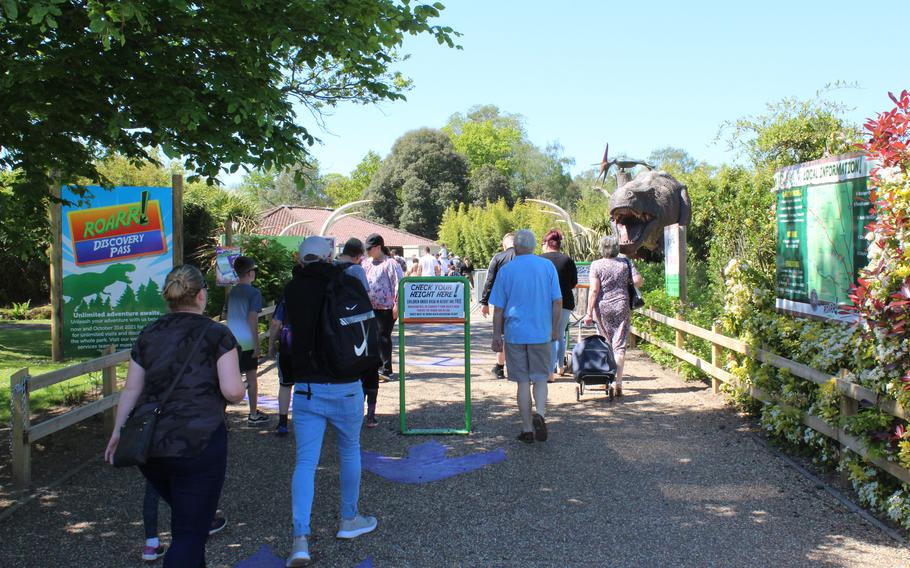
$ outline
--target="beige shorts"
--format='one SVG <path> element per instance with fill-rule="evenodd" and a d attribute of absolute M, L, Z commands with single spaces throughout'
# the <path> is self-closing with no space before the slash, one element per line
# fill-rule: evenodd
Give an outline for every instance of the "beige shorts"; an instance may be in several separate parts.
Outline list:
<path fill-rule="evenodd" d="M 552 353 L 552 342 L 538 344 L 527 344 L 505 343 L 505 353 L 508 379 L 517 382 L 525 382 L 530 381 L 534 382 L 545 381 L 549 379 Z"/>

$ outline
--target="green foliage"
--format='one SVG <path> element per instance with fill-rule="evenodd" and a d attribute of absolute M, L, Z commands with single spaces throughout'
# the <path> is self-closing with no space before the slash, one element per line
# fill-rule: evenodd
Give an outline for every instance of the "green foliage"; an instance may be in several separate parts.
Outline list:
<path fill-rule="evenodd" d="M 373 215 L 384 223 L 399 227 L 406 225 L 423 231 L 422 236 L 435 237 L 445 208 L 467 201 L 468 164 L 465 158 L 457 152 L 448 136 L 439 130 L 425 128 L 408 132 L 396 141 L 391 152 L 372 179 L 367 190 L 367 197 L 372 200 Z M 410 180 L 421 180 L 423 184 L 411 183 L 407 194 L 402 190 Z M 428 192 L 424 190 L 423 183 L 429 188 Z"/>
<path fill-rule="evenodd" d="M 433 234 L 436 230 L 436 219 L 432 218 L 432 213 L 436 208 L 434 204 L 433 190 L 427 182 L 422 179 L 414 177 L 405 181 L 402 190 L 402 208 L 399 220 L 399 227 L 404 230 L 415 234 L 426 235 Z"/>
<path fill-rule="evenodd" d="M 652 151 L 646 161 L 657 168 L 665 171 L 677 178 L 681 175 L 690 173 L 696 169 L 699 165 L 696 159 L 691 156 L 684 149 L 667 146 Z"/>
<path fill-rule="evenodd" d="M 729 147 L 749 159 L 755 169 L 773 173 L 776 169 L 828 156 L 853 151 L 862 138 L 859 128 L 844 118 L 847 109 L 842 105 L 825 99 L 799 100 L 791 98 L 768 104 L 766 115 L 749 116 L 725 123 L 718 135 L 718 139 L 727 133 L 727 143 Z"/>
<path fill-rule="evenodd" d="M 494 203 L 502 198 L 507 204 L 511 204 L 512 197 L 508 178 L 494 166 L 489 164 L 484 164 L 472 170 L 469 184 L 471 201 L 475 205 L 483 205 L 488 202 Z"/>
<path fill-rule="evenodd" d="M 464 205 L 447 209 L 443 217 L 438 238 L 449 246 L 449 250 L 462 257 L 468 256 L 477 268 L 485 267 L 492 257 L 501 250 L 501 242 L 504 234 L 521 229 L 531 229 L 539 241 L 553 225 L 553 218 L 540 210 L 536 204 L 521 202 L 510 209 L 503 199 L 493 203 L 488 203 L 484 206 Z"/>
<path fill-rule="evenodd" d="M 44 0 L 28 4 L 5 1 L 0 36 L 0 57 L 6 64 L 0 95 L 6 103 L 0 133 L 0 166 L 23 171 L 20 188 L 44 195 L 51 182 L 52 170 L 61 180 L 100 179 L 95 159 L 107 149 L 132 159 L 150 158 L 149 148 L 161 148 L 165 155 L 181 159 L 184 168 L 213 180 L 227 163 L 234 172 L 244 163 L 267 171 L 295 164 L 315 139 L 296 119 L 300 106 L 320 116 L 323 110 L 344 101 L 367 103 L 402 99 L 409 82 L 391 69 L 402 58 L 396 53 L 406 35 L 430 35 L 452 48 L 456 31 L 430 23 L 440 15 L 442 4 L 412 4 L 387 0 L 329 3 L 298 0 L 264 7 L 258 2 L 222 3 L 190 3 L 180 0 L 111 2 L 62 0 Z M 91 70 L 73 82 L 73 69 Z"/>
<path fill-rule="evenodd" d="M 522 142 L 523 132 L 515 126 L 498 126 L 491 120 L 485 120 L 480 122 L 472 121 L 464 122 L 458 135 L 455 134 L 452 128 L 447 127 L 443 129 L 452 139 L 455 149 L 466 157 L 472 172 L 484 165 L 493 166 L 506 177 L 510 177 L 515 171 L 518 145 Z"/>
<path fill-rule="evenodd" d="M 8 313 L 10 319 L 16 320 L 20 320 L 27 319 L 31 301 L 27 299 L 25 302 L 13 303 L 11 309 Z"/>
<path fill-rule="evenodd" d="M 339 174 L 329 174 L 324 176 L 325 192 L 331 202 L 332 206 L 336 208 L 351 202 L 362 199 L 373 178 L 379 170 L 381 163 L 381 158 L 376 152 L 369 151 L 351 173 L 350 178 Z"/>
<path fill-rule="evenodd" d="M 249 256 L 255 260 L 257 267 L 256 277 L 252 284 L 262 292 L 264 305 L 275 304 L 283 293 L 285 286 L 291 277 L 291 272 L 295 261 L 291 252 L 275 240 L 251 235 L 241 235 L 235 241 L 245 256 Z M 218 316 L 223 313 L 226 297 L 223 288 L 215 286 L 214 267 L 210 265 L 205 277 L 210 291 L 206 312 L 212 316 Z"/>
<path fill-rule="evenodd" d="M 251 171 L 243 178 L 238 191 L 262 210 L 282 205 L 323 206 L 329 202 L 325 190 L 325 184 L 318 171 L 318 163 L 314 158 L 279 170 L 273 168 L 265 171 Z"/>

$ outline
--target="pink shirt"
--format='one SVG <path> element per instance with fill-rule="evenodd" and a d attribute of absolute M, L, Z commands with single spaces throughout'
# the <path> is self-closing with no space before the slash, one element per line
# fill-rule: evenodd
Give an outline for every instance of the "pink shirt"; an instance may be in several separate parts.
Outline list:
<path fill-rule="evenodd" d="M 377 262 L 366 256 L 362 262 L 369 286 L 368 292 L 374 309 L 390 310 L 395 305 L 398 293 L 398 285 L 403 275 L 400 265 L 394 258 L 388 257 L 383 261 Z"/>

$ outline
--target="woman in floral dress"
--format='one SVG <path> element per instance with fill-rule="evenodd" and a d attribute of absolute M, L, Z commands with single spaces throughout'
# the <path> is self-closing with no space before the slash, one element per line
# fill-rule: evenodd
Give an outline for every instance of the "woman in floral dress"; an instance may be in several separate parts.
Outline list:
<path fill-rule="evenodd" d="M 585 324 L 589 325 L 596 316 L 599 332 L 611 343 L 617 367 L 615 382 L 615 396 L 622 396 L 622 380 L 627 336 L 631 325 L 631 312 L 628 285 L 633 283 L 639 288 L 644 281 L 631 260 L 625 257 L 619 257 L 619 242 L 615 236 L 605 236 L 600 242 L 600 251 L 603 258 L 593 262 L 590 267 L 589 291 Z"/>

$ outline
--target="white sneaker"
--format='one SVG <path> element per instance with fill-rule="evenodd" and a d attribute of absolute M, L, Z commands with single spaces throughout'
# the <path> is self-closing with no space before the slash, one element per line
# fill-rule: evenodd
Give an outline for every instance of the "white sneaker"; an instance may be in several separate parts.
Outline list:
<path fill-rule="evenodd" d="M 357 515 L 354 519 L 346 520 L 342 519 L 339 530 L 336 535 L 336 538 L 343 539 L 352 539 L 367 533 L 371 532 L 376 529 L 378 523 L 375 517 L 369 516 Z"/>
<path fill-rule="evenodd" d="M 308 545 L 306 536 L 298 536 L 300 537 L 295 537 L 291 554 L 288 558 L 286 564 L 287 568 L 307 566 L 311 559 L 308 549 Z"/>

